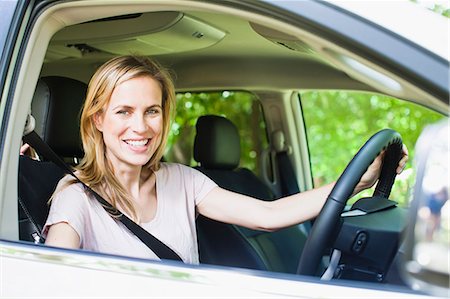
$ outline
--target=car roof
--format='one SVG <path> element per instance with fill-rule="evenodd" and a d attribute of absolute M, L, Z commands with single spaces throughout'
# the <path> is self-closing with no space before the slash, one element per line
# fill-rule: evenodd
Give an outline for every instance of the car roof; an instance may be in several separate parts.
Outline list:
<path fill-rule="evenodd" d="M 158 4 L 155 9 L 147 3 L 140 6 L 133 2 L 126 8 L 107 1 L 100 5 L 94 0 L 88 14 L 86 8 L 80 8 L 80 13 L 61 16 L 67 24 L 74 23 L 75 25 L 63 28 L 53 36 L 49 45 L 41 75 L 63 75 L 87 82 L 97 67 L 111 57 L 127 53 L 128 49 L 135 49 L 131 53 L 151 56 L 173 71 L 177 91 L 240 89 L 255 91 L 267 91 L 286 92 L 304 89 L 342 89 L 376 91 L 423 104 L 442 112 L 448 111 L 448 82 L 440 72 L 428 72 L 425 76 L 432 76 L 431 81 L 440 80 L 439 92 L 419 90 L 414 82 L 416 74 L 412 73 L 406 82 L 403 77 L 409 70 L 407 57 L 400 70 L 396 65 L 383 65 L 377 64 L 392 50 L 390 46 L 385 46 L 374 56 L 372 49 L 378 47 L 376 38 L 367 37 L 365 53 L 361 52 L 361 47 L 351 35 L 361 28 L 346 28 L 344 24 L 341 36 L 335 37 L 329 34 L 329 27 L 318 28 L 318 20 L 307 20 L 308 16 L 299 16 L 316 1 L 286 2 L 264 1 L 271 5 L 266 7 L 262 2 L 245 2 L 221 1 L 219 6 L 214 2 L 189 1 L 190 6 L 177 3 Z M 380 17 L 375 11 L 349 1 L 339 2 L 329 3 L 317 2 L 323 7 L 342 12 L 343 8 L 367 27 L 379 29 L 382 25 L 391 28 L 385 32 L 393 33 L 391 39 L 404 40 L 411 38 L 407 43 L 439 58 L 445 56 L 441 40 L 446 38 L 443 34 L 436 36 L 422 30 L 420 34 L 414 34 L 415 30 L 408 27 L 418 15 L 438 32 L 443 32 L 446 23 L 441 17 L 411 3 L 401 3 L 415 13 L 410 16 L 398 18 Z M 299 14 L 290 18 L 275 20 L 277 6 L 286 10 L 277 14 L 284 17 L 289 8 Z M 397 52 L 394 57 L 388 63 L 395 62 Z M 447 67 L 441 67 L 443 71 L 448 70 L 448 56 Z M 381 9 L 382 5 L 370 4 Z M 342 24 L 330 23 L 331 27 Z M 68 2 L 64 5 L 79 5 Z M 184 29 L 191 30 L 187 35 Z M 437 69 L 430 65 L 428 69 Z"/>
<path fill-rule="evenodd" d="M 448 37 L 450 33 L 450 19 L 443 16 L 411 1 L 405 0 L 400 0 L 396 1 L 328 1 L 334 6 L 344 9 L 358 17 L 363 18 L 398 35 L 448 61 L 450 60 L 450 53 Z M 437 34 L 432 33 L 441 33 L 440 38 L 436 38 Z"/>

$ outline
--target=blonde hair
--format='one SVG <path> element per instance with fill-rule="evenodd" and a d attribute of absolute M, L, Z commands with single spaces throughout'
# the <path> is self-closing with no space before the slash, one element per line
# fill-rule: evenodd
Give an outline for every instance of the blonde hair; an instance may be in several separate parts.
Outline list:
<path fill-rule="evenodd" d="M 162 91 L 163 128 L 161 142 L 148 162 L 143 166 L 154 171 L 159 169 L 159 164 L 164 152 L 170 127 L 170 122 L 175 101 L 175 93 L 173 84 L 168 72 L 155 62 L 145 57 L 133 56 L 121 56 L 109 60 L 98 69 L 91 79 L 88 88 L 85 102 L 82 109 L 80 123 L 81 140 L 85 154 L 80 163 L 76 168 L 79 179 L 107 199 L 114 208 L 120 207 L 137 222 L 139 221 L 131 195 L 115 177 L 113 167 L 105 155 L 106 151 L 102 133 L 96 128 L 94 120 L 95 115 L 101 112 L 108 105 L 115 87 L 128 80 L 139 77 L 150 77 L 159 83 Z"/>

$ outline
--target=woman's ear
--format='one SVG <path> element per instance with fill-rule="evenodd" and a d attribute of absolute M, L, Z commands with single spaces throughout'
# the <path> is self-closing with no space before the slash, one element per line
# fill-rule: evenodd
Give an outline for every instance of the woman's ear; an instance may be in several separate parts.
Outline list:
<path fill-rule="evenodd" d="M 97 129 L 101 132 L 103 132 L 103 116 L 101 111 L 97 112 L 93 115 L 93 117 L 94 123 Z"/>

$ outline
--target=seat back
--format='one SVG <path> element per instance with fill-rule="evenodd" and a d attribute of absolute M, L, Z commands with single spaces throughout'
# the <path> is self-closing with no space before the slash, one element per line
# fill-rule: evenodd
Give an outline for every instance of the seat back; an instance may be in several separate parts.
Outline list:
<path fill-rule="evenodd" d="M 64 175 L 64 171 L 52 162 L 43 162 L 35 160 L 27 156 L 19 156 L 18 192 L 19 210 L 19 236 L 20 240 L 36 242 L 37 243 L 42 242 L 40 236 L 49 211 L 48 201 L 55 189 L 59 181 Z"/>
<path fill-rule="evenodd" d="M 87 85 L 76 80 L 60 77 L 45 77 L 39 79 L 32 102 L 32 112 L 35 118 L 35 130 L 48 145 L 62 158 L 72 162 L 83 155 L 80 144 L 78 115 L 85 97 Z M 49 207 L 48 202 L 59 181 L 64 175 L 64 171 L 51 162 L 33 160 L 27 156 L 19 156 L 18 190 L 19 202 L 19 236 L 20 240 L 39 242 L 39 237 L 48 215 Z"/>
<path fill-rule="evenodd" d="M 223 188 L 247 195 L 255 197 L 262 200 L 274 200 L 274 195 L 267 185 L 262 182 L 259 178 L 248 169 L 244 168 L 239 168 L 240 156 L 240 139 L 238 131 L 235 125 L 230 121 L 224 117 L 213 115 L 206 115 L 198 118 L 196 125 L 196 134 L 194 142 L 194 158 L 200 165 L 198 169 L 214 180 L 217 184 Z"/>
<path fill-rule="evenodd" d="M 295 273 L 302 248 L 307 238 L 298 226 L 289 227 L 272 233 L 252 230 L 234 225 L 217 222 L 200 215 L 197 220 L 199 239 L 200 260 L 204 263 L 208 263 L 231 266 L 236 266 L 282 272 Z M 240 140 L 237 128 L 227 119 L 220 116 L 208 115 L 199 117 L 196 126 L 197 131 L 194 143 L 194 159 L 201 165 L 196 168 L 205 174 L 217 183 L 221 187 L 225 189 L 257 198 L 261 200 L 274 200 L 274 195 L 267 185 L 248 169 L 239 167 L 240 151 Z"/>
<path fill-rule="evenodd" d="M 80 111 L 85 99 L 87 89 L 87 85 L 80 81 L 70 78 L 54 76 L 39 78 L 32 104 L 32 113 L 36 121 L 36 126 L 35 130 L 48 145 L 61 157 L 71 160 L 79 158 L 83 156 L 79 126 L 79 119 Z"/>

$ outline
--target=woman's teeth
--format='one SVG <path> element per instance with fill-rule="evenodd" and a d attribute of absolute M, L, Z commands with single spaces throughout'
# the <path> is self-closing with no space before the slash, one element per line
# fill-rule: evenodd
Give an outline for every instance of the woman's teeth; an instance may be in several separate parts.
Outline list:
<path fill-rule="evenodd" d="M 126 143 L 132 146 L 136 146 L 136 147 L 140 146 L 144 146 L 148 144 L 149 139 L 144 139 L 146 140 L 125 140 Z"/>

